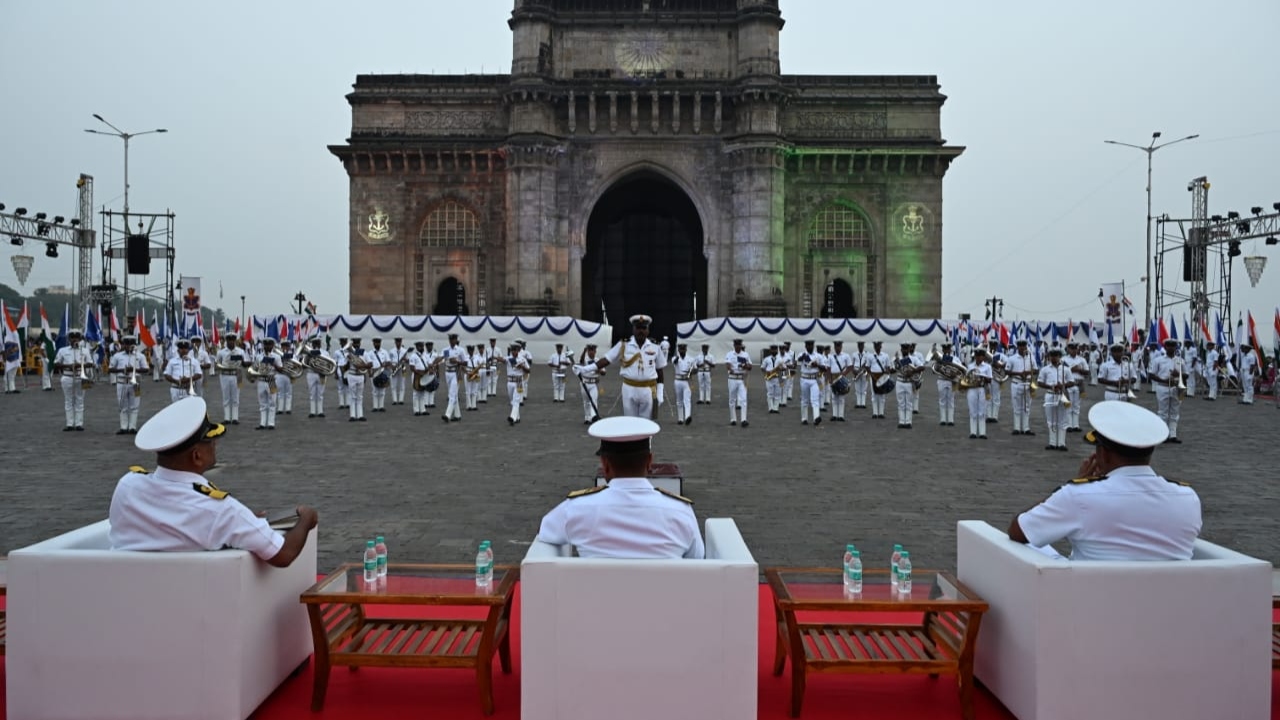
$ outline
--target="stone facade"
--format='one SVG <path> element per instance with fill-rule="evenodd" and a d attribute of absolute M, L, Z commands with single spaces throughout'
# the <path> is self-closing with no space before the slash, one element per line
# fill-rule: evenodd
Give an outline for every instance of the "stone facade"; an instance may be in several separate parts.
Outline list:
<path fill-rule="evenodd" d="M 776 0 L 518 0 L 509 22 L 515 45 L 510 75 L 360 75 L 348 99 L 354 114 L 348 144 L 330 147 L 350 177 L 351 312 L 359 313 L 457 313 L 459 297 L 472 315 L 566 314 L 599 321 L 605 305 L 615 325 L 627 312 L 648 311 L 666 328 L 697 315 L 937 317 L 941 311 L 942 178 L 963 148 L 945 145 L 940 133 L 941 92 L 933 76 L 795 76 L 780 74 L 777 42 L 784 23 Z M 664 208 L 645 205 L 656 183 L 684 196 L 696 213 L 664 221 Z M 604 283 L 603 267 L 651 278 L 675 274 L 687 279 L 663 285 L 654 297 L 637 295 L 640 281 Z M 661 228 L 677 239 L 645 245 L 645 228 Z M 608 205 L 611 214 L 593 225 L 593 212 Z"/>

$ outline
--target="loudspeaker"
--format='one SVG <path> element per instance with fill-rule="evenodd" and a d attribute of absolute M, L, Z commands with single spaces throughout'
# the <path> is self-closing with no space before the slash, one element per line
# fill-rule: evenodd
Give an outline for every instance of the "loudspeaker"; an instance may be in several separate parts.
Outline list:
<path fill-rule="evenodd" d="M 140 275 L 146 275 L 150 273 L 149 237 L 145 235 L 131 235 L 127 237 L 126 252 L 127 274 Z"/>
<path fill-rule="evenodd" d="M 1206 280 L 1207 252 L 1207 246 L 1205 242 L 1206 234 L 1202 228 L 1191 228 L 1187 242 L 1183 247 L 1183 280 L 1187 282 L 1201 282 Z"/>

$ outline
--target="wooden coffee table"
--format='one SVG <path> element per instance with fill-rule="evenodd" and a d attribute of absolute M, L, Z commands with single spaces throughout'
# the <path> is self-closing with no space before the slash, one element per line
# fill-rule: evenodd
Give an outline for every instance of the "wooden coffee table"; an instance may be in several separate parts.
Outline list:
<path fill-rule="evenodd" d="M 856 597 L 844 594 L 841 570 L 824 568 L 806 569 L 767 568 L 764 573 L 774 593 L 777 628 L 774 675 L 781 676 L 788 656 L 792 662 L 791 717 L 799 717 L 808 673 L 876 673 L 955 674 L 958 680 L 961 708 L 965 720 L 974 718 L 972 698 L 974 650 L 981 617 L 989 606 L 946 571 L 914 570 L 912 594 L 900 597 L 890 586 L 889 569 L 864 571 L 864 591 Z M 816 622 L 796 618 L 798 611 L 848 612 L 887 612 L 923 613 L 920 623 L 890 624 L 851 621 L 846 623 Z"/>
<path fill-rule="evenodd" d="M 306 604 L 313 632 L 316 663 L 312 703 L 312 711 L 322 710 L 332 665 L 439 668 L 475 668 L 482 709 L 485 715 L 493 714 L 492 659 L 496 648 L 504 675 L 511 672 L 509 629 L 513 593 L 519 572 L 518 567 L 495 566 L 493 587 L 485 592 L 476 587 L 473 565 L 389 564 L 387 577 L 373 584 L 364 583 L 361 563 L 345 564 L 302 594 L 301 601 Z M 475 606 L 489 608 L 485 619 L 368 618 L 365 613 L 366 605 Z"/>

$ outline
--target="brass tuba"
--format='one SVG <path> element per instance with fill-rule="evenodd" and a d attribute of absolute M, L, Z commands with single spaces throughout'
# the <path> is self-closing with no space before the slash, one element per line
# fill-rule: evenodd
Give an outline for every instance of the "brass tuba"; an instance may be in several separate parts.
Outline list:
<path fill-rule="evenodd" d="M 968 372 L 964 366 L 954 362 L 943 362 L 940 356 L 933 360 L 930 366 L 930 370 L 940 378 L 954 382 L 960 381 Z"/>
<path fill-rule="evenodd" d="M 252 382 L 267 381 L 269 382 L 274 380 L 275 368 L 268 363 L 260 362 L 255 362 L 246 368 L 245 372 L 248 380 Z"/>

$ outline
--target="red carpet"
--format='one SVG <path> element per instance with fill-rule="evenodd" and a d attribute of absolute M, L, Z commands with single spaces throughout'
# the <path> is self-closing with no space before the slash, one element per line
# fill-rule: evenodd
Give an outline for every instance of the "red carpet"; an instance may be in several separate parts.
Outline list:
<path fill-rule="evenodd" d="M 309 711 L 313 672 L 310 666 L 300 676 L 285 683 L 252 717 L 256 720 L 380 720 L 403 717 L 483 720 L 473 671 L 362 668 L 356 672 L 336 667 L 332 672 L 325 708 L 317 714 Z M 922 676 L 869 675 L 865 676 L 809 675 L 802 716 L 804 720 L 868 720 L 891 717 L 895 720 L 960 719 L 960 712 L 954 677 L 943 676 L 934 681 Z M 764 720 L 785 720 L 789 703 L 789 665 L 782 678 L 771 675 L 774 646 L 772 596 L 767 586 L 760 586 L 759 719 Z M 519 597 L 517 588 L 512 639 L 514 663 L 512 675 L 502 675 L 494 660 L 495 720 L 519 718 L 520 685 Z M 1013 716 L 981 688 L 975 695 L 975 708 L 978 720 L 1013 720 Z M 1271 719 L 1280 720 L 1280 673 L 1273 673 Z M 5 720 L 3 673 L 0 669 L 0 720 Z M 405 608 L 391 608 L 397 615 L 406 616 Z"/>

